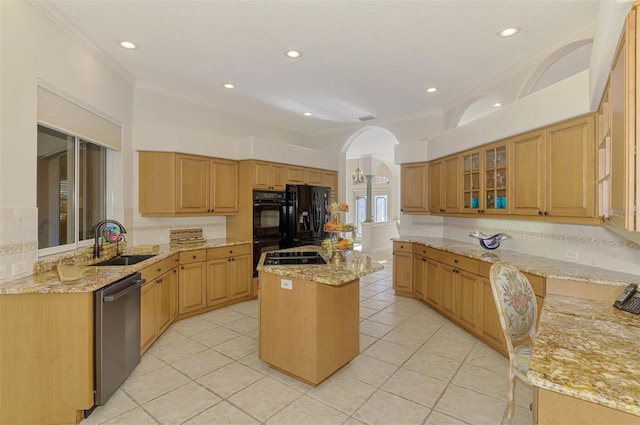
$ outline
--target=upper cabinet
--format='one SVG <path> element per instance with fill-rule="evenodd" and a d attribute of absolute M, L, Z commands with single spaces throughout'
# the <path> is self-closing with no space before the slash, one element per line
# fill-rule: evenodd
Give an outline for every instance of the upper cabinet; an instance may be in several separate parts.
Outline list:
<path fill-rule="evenodd" d="M 460 187 L 459 183 L 460 165 L 460 160 L 458 155 L 454 155 L 435 161 L 429 163 L 429 171 L 428 175 L 429 181 L 429 208 L 431 212 L 440 213 L 457 213 L 460 209 Z"/>
<path fill-rule="evenodd" d="M 331 190 L 331 202 L 338 202 L 338 173 L 335 171 L 331 171 L 324 170 L 322 173 L 322 186 L 329 187 Z"/>
<path fill-rule="evenodd" d="M 287 171 L 285 166 L 281 164 L 259 161 L 253 161 L 253 188 L 260 190 L 274 190 L 285 191 L 286 179 L 285 173 Z"/>
<path fill-rule="evenodd" d="M 512 195 L 508 203 L 508 208 L 512 214 L 525 215 L 538 215 L 545 210 L 545 140 L 545 130 L 537 130 L 519 135 L 513 138 L 510 143 L 510 154 L 511 174 L 510 178 Z"/>
<path fill-rule="evenodd" d="M 500 141 L 482 148 L 462 153 L 462 212 L 497 214 L 507 214 L 508 163 L 508 145 L 506 141 Z"/>
<path fill-rule="evenodd" d="M 200 215 L 228 215 L 238 213 L 238 162 L 227 160 L 186 154 L 167 152 L 154 152 L 140 151 L 139 156 L 139 211 L 144 216 L 177 216 Z"/>
<path fill-rule="evenodd" d="M 638 100 L 638 92 L 636 86 L 636 45 L 637 7 L 628 14 L 618 50 L 615 56 L 607 87 L 598 110 L 598 181 L 598 214 L 604 222 L 617 228 L 632 231 L 640 231 L 640 223 L 638 223 L 637 203 L 640 196 L 640 184 L 637 176 L 640 171 L 640 157 L 637 153 L 638 145 L 636 134 L 636 126 L 637 114 L 635 105 Z"/>
<path fill-rule="evenodd" d="M 423 214 L 429 212 L 428 207 L 427 172 L 428 168 L 427 163 L 411 163 L 401 165 L 401 211 L 406 214 Z"/>

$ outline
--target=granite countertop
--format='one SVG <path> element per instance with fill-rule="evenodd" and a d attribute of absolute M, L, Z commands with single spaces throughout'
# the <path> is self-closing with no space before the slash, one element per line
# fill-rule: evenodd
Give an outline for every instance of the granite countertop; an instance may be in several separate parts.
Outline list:
<path fill-rule="evenodd" d="M 323 265 L 263 265 L 266 253 L 263 253 L 258 264 L 257 269 L 259 271 L 321 283 L 331 285 L 340 285 L 383 269 L 385 267 L 358 251 L 351 251 L 346 257 L 346 262 L 342 264 L 331 264 L 326 253 L 321 247 L 315 246 L 305 246 L 294 248 L 280 250 L 284 252 L 303 251 L 316 251 L 320 253 L 327 263 Z"/>
<path fill-rule="evenodd" d="M 525 272 L 547 278 L 555 278 L 563 280 L 577 281 L 618 286 L 625 286 L 631 283 L 640 284 L 640 275 L 625 273 L 584 265 L 562 261 L 501 249 L 489 251 L 480 247 L 478 243 L 473 244 L 449 239 L 412 236 L 401 236 L 393 241 L 416 243 L 491 263 L 502 261 L 510 264 Z"/>
<path fill-rule="evenodd" d="M 612 408 L 635 415 L 640 415 L 640 366 L 636 361 L 640 348 L 640 316 L 625 312 L 615 308 L 609 302 L 597 301 L 554 295 L 548 295 L 545 299 L 529 370 L 527 375 L 532 384 L 538 387 Z"/>
<path fill-rule="evenodd" d="M 160 251 L 156 256 L 133 265 L 125 266 L 92 266 L 88 264 L 79 266 L 83 274 L 84 278 L 71 282 L 61 282 L 55 269 L 54 270 L 0 283 L 0 294 L 59 293 L 75 293 L 92 292 L 131 274 L 141 270 L 176 253 L 185 251 L 251 243 L 251 241 L 221 238 L 208 240 L 201 244 L 185 245 L 160 245 Z M 101 258 L 93 261 L 94 263 L 107 259 Z M 136 247 L 124 253 L 127 254 L 134 251 Z"/>

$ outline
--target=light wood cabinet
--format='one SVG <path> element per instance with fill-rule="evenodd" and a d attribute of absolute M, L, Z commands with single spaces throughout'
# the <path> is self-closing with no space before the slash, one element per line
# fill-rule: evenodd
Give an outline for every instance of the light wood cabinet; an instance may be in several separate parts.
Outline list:
<path fill-rule="evenodd" d="M 482 296 L 482 281 L 480 276 L 463 270 L 458 270 L 457 274 L 458 282 L 457 286 L 458 290 L 458 308 L 456 316 L 457 320 L 463 327 L 472 332 L 477 334 L 481 332 L 482 328 Z"/>
<path fill-rule="evenodd" d="M 545 156 L 546 139 L 544 130 L 537 130 L 514 137 L 510 143 L 510 161 L 511 167 L 510 178 L 512 195 L 508 206 L 510 213 L 520 215 L 538 215 L 545 210 Z"/>
<path fill-rule="evenodd" d="M 634 8 L 627 17 L 624 29 L 610 74 L 609 81 L 598 110 L 598 214 L 607 225 L 612 225 L 614 230 L 619 229 L 630 231 L 640 231 L 640 225 L 638 221 L 637 204 L 640 197 L 640 185 L 637 177 L 640 170 L 640 158 L 635 124 L 637 120 L 636 103 L 640 100 L 637 87 L 636 67 L 637 8 Z"/>
<path fill-rule="evenodd" d="M 307 180 L 307 173 L 304 167 L 288 165 L 285 168 L 286 172 L 286 176 L 285 181 L 286 184 L 304 184 Z"/>
<path fill-rule="evenodd" d="M 331 202 L 337 202 L 339 197 L 338 184 L 338 173 L 335 171 L 322 171 L 322 186 L 329 187 L 331 190 Z"/>
<path fill-rule="evenodd" d="M 308 168 L 306 169 L 305 170 L 305 183 L 309 185 L 319 186 L 323 186 L 323 181 L 322 170 L 316 169 Z"/>
<path fill-rule="evenodd" d="M 455 319 L 457 312 L 458 289 L 459 283 L 457 276 L 458 270 L 451 266 L 442 263 L 439 265 L 440 269 L 441 291 L 441 297 L 440 312 L 452 319 Z"/>
<path fill-rule="evenodd" d="M 393 281 L 392 285 L 396 294 L 411 295 L 413 291 L 413 278 L 412 274 L 413 268 L 412 263 L 413 259 L 412 252 L 412 243 L 394 242 L 393 247 Z"/>
<path fill-rule="evenodd" d="M 207 306 L 207 277 L 206 250 L 201 250 L 180 252 L 179 284 L 179 315 L 190 313 L 203 309 Z"/>
<path fill-rule="evenodd" d="M 481 305 L 482 311 L 482 322 L 481 333 L 483 341 L 499 351 L 506 353 L 507 349 L 505 340 L 492 292 L 490 280 L 484 276 L 481 281 L 482 285 Z"/>
<path fill-rule="evenodd" d="M 261 161 L 253 161 L 253 188 L 260 190 L 277 190 L 281 191 L 285 190 L 287 169 L 284 165 L 280 164 Z"/>
<path fill-rule="evenodd" d="M 428 280 L 427 271 L 427 258 L 414 252 L 412 261 L 413 265 L 412 278 L 413 276 L 413 290 L 415 297 L 421 300 L 425 298 L 425 289 L 427 285 L 427 278 Z"/>
<path fill-rule="evenodd" d="M 462 206 L 461 211 L 466 213 L 507 214 L 509 179 L 508 170 L 509 170 L 508 141 L 500 141 L 481 148 L 461 153 L 462 161 L 462 185 L 461 189 L 462 195 Z"/>
<path fill-rule="evenodd" d="M 426 277 L 425 300 L 427 304 L 433 307 L 438 311 L 440 308 L 442 296 L 442 283 L 440 275 L 440 266 L 438 262 L 433 260 L 434 259 L 427 258 L 426 268 L 427 267 Z"/>
<path fill-rule="evenodd" d="M 423 214 L 429 212 L 427 179 L 428 169 L 427 163 L 401 164 L 401 191 L 400 195 L 401 203 L 401 211 L 406 214 Z"/>
<path fill-rule="evenodd" d="M 460 168 L 459 164 L 460 160 L 458 155 L 455 155 L 429 163 L 429 171 L 428 175 L 429 183 L 429 210 L 434 213 L 454 213 L 459 212 L 461 200 L 459 180 Z"/>
<path fill-rule="evenodd" d="M 249 296 L 251 288 L 252 275 L 251 247 L 249 244 L 218 248 L 209 248 L 207 255 L 207 267 L 208 271 L 207 278 L 207 306 L 212 306 L 236 299 Z"/>
<path fill-rule="evenodd" d="M 483 186 L 482 181 L 483 171 L 481 167 L 483 160 L 482 150 L 473 150 L 461 154 L 462 160 L 462 212 L 481 212 L 485 205 L 482 193 Z"/>
<path fill-rule="evenodd" d="M 140 151 L 139 156 L 139 211 L 144 216 L 182 216 L 205 215 L 228 215 L 238 213 L 238 165 L 235 161 L 178 153 Z"/>

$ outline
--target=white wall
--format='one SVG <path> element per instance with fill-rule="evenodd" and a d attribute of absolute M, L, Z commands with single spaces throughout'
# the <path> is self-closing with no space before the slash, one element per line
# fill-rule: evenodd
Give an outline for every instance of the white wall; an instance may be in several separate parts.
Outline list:
<path fill-rule="evenodd" d="M 119 121 L 123 129 L 123 150 L 116 158 L 114 205 L 113 217 L 124 222 L 126 227 L 129 221 L 124 211 L 124 207 L 131 204 L 131 193 L 121 189 L 131 185 L 131 175 L 128 170 L 131 154 L 132 87 L 122 78 L 29 2 L 11 2 L 1 1 L 0 7 L 0 112 L 0 281 L 12 277 L 12 265 L 21 264 L 27 271 L 18 275 L 31 274 L 32 264 L 37 258 L 36 160 L 37 152 L 37 80 L 41 79 L 72 97 Z"/>

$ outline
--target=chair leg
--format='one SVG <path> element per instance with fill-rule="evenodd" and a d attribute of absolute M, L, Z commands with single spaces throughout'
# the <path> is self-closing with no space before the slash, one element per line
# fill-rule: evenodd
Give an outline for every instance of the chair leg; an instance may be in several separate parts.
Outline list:
<path fill-rule="evenodd" d="M 515 373 L 514 373 L 511 365 L 510 364 L 507 386 L 507 393 L 508 398 L 507 403 L 507 410 L 503 421 L 503 425 L 509 425 L 512 419 L 514 407 L 514 399 Z"/>

